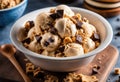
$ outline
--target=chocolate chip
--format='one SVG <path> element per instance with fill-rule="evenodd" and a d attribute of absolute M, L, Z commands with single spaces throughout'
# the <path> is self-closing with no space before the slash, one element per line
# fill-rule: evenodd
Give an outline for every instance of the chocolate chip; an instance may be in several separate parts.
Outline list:
<path fill-rule="evenodd" d="M 79 35 L 76 36 L 76 40 L 78 43 L 82 43 L 82 37 Z"/>
<path fill-rule="evenodd" d="M 94 33 L 94 38 L 96 39 L 100 39 L 100 38 L 98 34 L 99 33 Z"/>
<path fill-rule="evenodd" d="M 31 41 L 31 39 L 30 38 L 26 38 L 26 39 L 21 42 L 23 43 L 27 43 L 28 45 Z"/>
<path fill-rule="evenodd" d="M 57 51 L 56 49 L 55 54 L 59 53 L 58 49 Z"/>
<path fill-rule="evenodd" d="M 54 13 L 50 15 L 51 18 L 55 20 L 55 19 L 59 18 L 59 15 L 56 13 Z"/>
<path fill-rule="evenodd" d="M 35 26 L 34 25 L 34 22 L 32 21 L 27 21 L 29 22 L 31 27 Z"/>
<path fill-rule="evenodd" d="M 47 47 L 49 44 L 49 42 L 45 41 L 44 43 L 44 47 L 45 45 Z"/>
<path fill-rule="evenodd" d="M 95 41 L 96 40 L 100 40 L 100 37 L 98 33 L 94 33 L 93 36 L 93 40 Z"/>
<path fill-rule="evenodd" d="M 75 16 L 71 17 L 74 19 L 76 26 L 77 29 L 80 29 L 81 28 L 83 23 L 78 19 L 79 18 Z"/>
<path fill-rule="evenodd" d="M 62 52 L 64 52 L 65 46 L 60 46 L 55 52 L 55 54 Z"/>
<path fill-rule="evenodd" d="M 25 28 L 28 30 L 34 26 L 34 22 L 32 21 L 27 21 L 25 24 Z"/>
<path fill-rule="evenodd" d="M 47 40 L 49 41 L 45 41 L 44 44 L 46 47 L 52 42 L 54 42 L 54 39 L 52 37 Z"/>
<path fill-rule="evenodd" d="M 37 41 L 38 42 L 40 42 L 42 38 L 40 35 L 36 35 L 35 38 Z"/>
<path fill-rule="evenodd" d="M 92 69 L 92 75 L 97 74 L 98 74 L 98 70 L 100 69 L 100 66 L 95 65 Z"/>
<path fill-rule="evenodd" d="M 40 55 L 44 50 L 45 49 L 40 49 L 39 51 Z"/>
<path fill-rule="evenodd" d="M 54 42 L 54 39 L 52 37 L 48 39 L 48 42 Z"/>
<path fill-rule="evenodd" d="M 57 10 L 57 14 L 58 14 L 60 18 L 62 18 L 64 13 L 64 10 Z"/>
<path fill-rule="evenodd" d="M 51 27 L 53 27 L 53 24 L 51 23 L 46 24 L 49 25 Z"/>
<path fill-rule="evenodd" d="M 115 36 L 120 36 L 120 31 L 116 33 Z"/>
<path fill-rule="evenodd" d="M 64 52 L 65 46 L 60 46 L 58 50 L 61 52 Z"/>
<path fill-rule="evenodd" d="M 57 30 L 55 28 L 51 28 L 50 31 L 52 34 L 56 35 L 57 34 Z"/>
<path fill-rule="evenodd" d="M 98 73 L 98 69 L 96 68 L 92 68 L 92 75 L 94 75 Z"/>
<path fill-rule="evenodd" d="M 81 28 L 83 23 L 77 19 L 76 21 L 77 21 L 76 25 L 77 29 L 80 29 Z"/>
<path fill-rule="evenodd" d="M 57 10 L 57 12 L 50 15 L 51 18 L 55 20 L 56 19 L 64 17 L 63 16 L 63 12 L 65 11 L 61 10 Z"/>

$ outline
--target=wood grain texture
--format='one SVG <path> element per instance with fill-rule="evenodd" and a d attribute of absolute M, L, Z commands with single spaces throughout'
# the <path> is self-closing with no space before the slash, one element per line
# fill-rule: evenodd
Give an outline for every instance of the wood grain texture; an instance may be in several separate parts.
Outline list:
<path fill-rule="evenodd" d="M 96 1 L 109 3 L 113 3 L 120 2 L 120 0 L 96 0 Z"/>
<path fill-rule="evenodd" d="M 114 47 L 110 45 L 107 48 L 98 54 L 97 54 L 95 58 L 89 65 L 81 67 L 78 71 L 75 72 L 78 73 L 82 73 L 87 75 L 91 75 L 92 71 L 92 67 L 95 65 L 97 65 L 101 68 L 98 70 L 98 74 L 96 74 L 96 75 L 99 80 L 99 82 L 105 82 L 109 74 L 116 62 L 118 57 L 118 53 L 119 53 L 117 49 Z M 24 82 L 22 78 L 15 68 L 10 62 L 11 61 L 7 61 L 9 60 L 7 59 L 0 54 L 0 77 L 1 77 L 14 80 L 22 82 Z M 18 51 L 17 51 L 15 56 L 17 60 L 20 64 L 24 70 L 25 72 L 25 60 L 24 62 L 25 57 L 24 54 Z M 61 75 L 65 73 L 63 73 L 57 73 L 57 75 L 60 75 L 63 76 Z M 33 79 L 35 78 L 30 78 L 33 80 L 35 81 L 33 82 L 37 82 L 38 81 Z"/>
<path fill-rule="evenodd" d="M 84 3 L 84 7 L 87 9 L 97 13 L 105 17 L 110 17 L 115 16 L 120 14 L 120 7 L 116 8 L 106 9 L 101 9 L 91 6 L 86 3 Z"/>
<path fill-rule="evenodd" d="M 85 0 L 84 2 L 94 7 L 100 8 L 107 9 L 117 8 L 120 7 L 120 2 L 114 3 L 104 3 L 106 2 L 103 3 L 92 0 Z"/>

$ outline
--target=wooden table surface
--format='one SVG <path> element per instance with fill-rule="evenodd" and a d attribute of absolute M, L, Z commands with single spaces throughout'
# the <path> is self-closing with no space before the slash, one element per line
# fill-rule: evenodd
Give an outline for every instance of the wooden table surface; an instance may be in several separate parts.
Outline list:
<path fill-rule="evenodd" d="M 76 73 L 81 73 L 87 75 L 91 75 L 92 73 L 93 66 L 96 65 L 100 67 L 100 69 L 99 69 L 97 74 L 94 75 L 99 79 L 99 82 L 106 82 L 106 80 L 109 74 L 116 62 L 118 58 L 118 50 L 114 47 L 110 45 L 111 46 L 109 46 L 104 50 L 98 54 L 96 56 L 93 61 L 89 64 L 80 68 L 77 72 L 76 70 Z M 2 56 L 2 54 L 0 54 L 0 77 L 9 79 L 14 80 L 21 82 L 24 82 L 22 78 L 19 74 L 15 68 L 10 62 L 9 60 Z M 26 63 L 24 59 L 26 59 L 26 58 L 23 53 L 22 53 L 18 51 L 17 51 L 15 55 L 16 58 L 18 62 L 19 62 L 25 72 L 25 67 Z M 31 77 L 29 78 L 31 78 L 33 82 L 38 82 L 39 80 L 35 78 Z M 58 78 L 58 75 L 60 75 L 64 76 L 64 73 L 55 73 Z M 61 79 L 63 79 L 62 77 Z"/>

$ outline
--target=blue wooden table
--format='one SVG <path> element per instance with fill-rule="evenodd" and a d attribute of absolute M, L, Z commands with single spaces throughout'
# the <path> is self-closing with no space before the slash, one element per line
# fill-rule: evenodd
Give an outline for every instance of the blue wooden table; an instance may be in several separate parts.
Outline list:
<path fill-rule="evenodd" d="M 26 10 L 23 15 L 32 11 L 38 9 L 51 6 L 55 6 L 59 4 L 50 2 L 52 0 L 28 0 L 28 5 L 26 9 Z M 113 39 L 111 43 L 112 44 L 118 48 L 120 52 L 120 36 L 115 36 L 115 35 L 119 30 L 120 32 L 120 15 L 117 16 L 109 18 L 106 18 L 109 22 L 111 25 L 113 29 L 114 34 Z M 8 43 L 11 43 L 9 35 L 10 35 L 10 31 L 11 27 L 14 23 L 14 22 L 4 27 L 0 28 L 0 45 Z M 115 80 L 119 77 L 117 76 L 116 76 L 113 74 L 114 70 L 112 70 L 108 78 L 107 82 L 115 82 Z M 70 4 L 73 6 L 82 7 L 82 2 L 81 4 L 82 0 L 81 2 L 76 4 L 77 5 L 74 4 Z M 115 67 L 119 67 L 120 69 L 120 56 L 119 58 L 115 66 Z M 109 80 L 110 79 L 112 80 Z"/>

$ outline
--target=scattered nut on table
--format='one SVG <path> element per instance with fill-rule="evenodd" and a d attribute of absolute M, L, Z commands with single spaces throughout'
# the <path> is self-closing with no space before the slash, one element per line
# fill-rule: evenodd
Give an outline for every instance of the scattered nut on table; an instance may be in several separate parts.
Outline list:
<path fill-rule="evenodd" d="M 114 71 L 115 74 L 119 75 L 120 73 L 120 68 L 115 68 Z"/>

